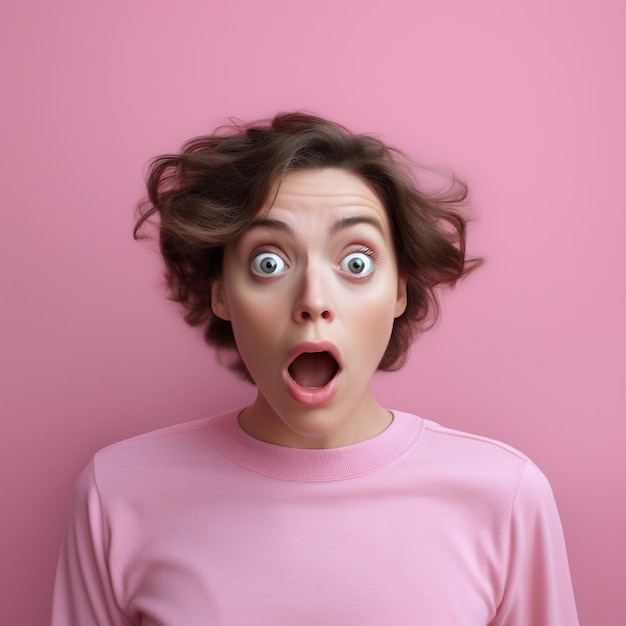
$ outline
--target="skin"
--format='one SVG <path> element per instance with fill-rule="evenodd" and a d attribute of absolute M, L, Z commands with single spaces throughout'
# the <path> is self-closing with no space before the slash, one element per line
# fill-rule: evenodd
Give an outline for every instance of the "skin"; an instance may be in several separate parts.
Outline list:
<path fill-rule="evenodd" d="M 378 197 L 362 179 L 341 169 L 297 170 L 284 176 L 271 205 L 264 208 L 238 242 L 225 248 L 222 277 L 212 285 L 212 307 L 216 315 L 231 322 L 239 353 L 258 387 L 257 398 L 239 417 L 241 427 L 251 436 L 270 443 L 298 448 L 330 448 L 348 445 L 374 437 L 388 427 L 393 416 L 374 399 L 370 382 L 386 349 L 394 321 L 406 308 L 406 280 L 399 275 L 388 216 Z M 296 385 L 288 371 L 289 364 L 299 352 L 321 349 L 333 352 L 341 366 L 333 382 L 322 389 L 309 389 Z"/>

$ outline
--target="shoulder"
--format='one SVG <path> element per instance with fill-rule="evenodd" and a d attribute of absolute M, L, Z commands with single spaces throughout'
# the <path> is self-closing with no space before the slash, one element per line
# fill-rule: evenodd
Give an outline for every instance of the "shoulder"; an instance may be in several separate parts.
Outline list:
<path fill-rule="evenodd" d="M 453 464 L 462 466 L 468 470 L 472 469 L 477 472 L 484 471 L 491 473 L 495 471 L 518 474 L 524 471 L 528 466 L 536 468 L 531 460 L 523 453 L 512 446 L 491 438 L 446 427 L 429 420 L 424 420 L 424 428 L 422 438 L 425 451 L 443 461 L 447 460 Z"/>
<path fill-rule="evenodd" d="M 98 451 L 84 471 L 80 480 L 94 482 L 101 491 L 110 487 L 116 489 L 127 485 L 129 489 L 148 484 L 154 484 L 160 480 L 171 481 L 178 476 L 188 476 L 201 466 L 205 467 L 218 460 L 222 455 L 216 455 L 211 436 L 211 425 L 214 419 L 236 413 L 236 409 L 218 415 L 182 423 L 145 433 L 110 445 Z"/>
<path fill-rule="evenodd" d="M 496 461 L 518 465 L 525 465 L 530 459 L 523 453 L 512 446 L 497 440 L 487 437 L 458 430 L 443 426 L 433 421 L 424 419 L 424 436 L 428 439 L 430 444 L 442 451 L 447 451 L 462 455 L 471 460 L 476 460 L 482 458 L 488 459 L 492 462 Z"/>
<path fill-rule="evenodd" d="M 455 493 L 472 494 L 480 498 L 494 498 L 502 502 L 509 502 L 512 506 L 514 501 L 552 500 L 551 488 L 544 474 L 528 456 L 510 445 L 491 438 L 446 427 L 426 419 L 422 419 L 422 430 L 413 458 L 419 463 L 420 471 L 439 486 L 440 492 L 447 489 Z"/>

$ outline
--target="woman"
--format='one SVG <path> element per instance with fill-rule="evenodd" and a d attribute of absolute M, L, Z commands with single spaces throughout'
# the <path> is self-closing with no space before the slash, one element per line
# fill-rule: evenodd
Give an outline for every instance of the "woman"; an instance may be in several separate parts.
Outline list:
<path fill-rule="evenodd" d="M 258 387 L 254 403 L 220 415 L 150 433 L 106 448 L 98 453 L 80 477 L 57 572 L 53 625 L 372 624 L 571 626 L 578 624 L 558 512 L 546 478 L 525 456 L 504 444 L 444 427 L 411 414 L 381 407 L 369 385 L 375 370 L 401 367 L 411 343 L 437 316 L 436 286 L 454 283 L 480 264 L 465 257 L 465 221 L 458 208 L 467 191 L 459 182 L 447 199 L 419 191 L 398 153 L 372 137 L 351 134 L 341 126 L 311 115 L 282 114 L 270 121 L 229 127 L 189 142 L 181 153 L 154 160 L 136 232 L 153 216 L 159 216 L 160 243 L 171 297 L 185 306 L 187 323 L 204 326 L 206 338 L 234 370 Z"/>

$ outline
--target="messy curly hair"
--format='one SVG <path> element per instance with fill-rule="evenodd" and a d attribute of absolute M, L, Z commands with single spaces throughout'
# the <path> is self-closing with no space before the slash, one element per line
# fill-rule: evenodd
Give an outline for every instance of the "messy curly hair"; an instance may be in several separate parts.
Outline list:
<path fill-rule="evenodd" d="M 229 366 L 245 378 L 253 382 L 239 355 L 230 322 L 215 316 L 211 304 L 211 284 L 221 275 L 224 247 L 239 239 L 260 210 L 267 206 L 272 188 L 290 171 L 319 168 L 338 168 L 360 177 L 377 194 L 390 219 L 399 273 L 407 278 L 407 306 L 403 314 L 394 321 L 391 338 L 378 369 L 389 371 L 399 369 L 405 362 L 411 343 L 438 319 L 439 307 L 436 289 L 437 285 L 451 285 L 481 264 L 481 259 L 466 259 L 466 222 L 461 209 L 467 197 L 467 185 L 454 178 L 444 193 L 428 193 L 418 188 L 410 166 L 401 152 L 368 135 L 354 134 L 341 125 L 313 115 L 295 112 L 278 114 L 272 119 L 247 124 L 236 122 L 220 127 L 211 135 L 193 138 L 184 145 L 180 154 L 159 156 L 150 163 L 147 180 L 148 197 L 139 206 L 134 233 L 135 239 L 151 217 L 158 216 L 160 249 L 165 263 L 165 275 L 171 299 L 183 305 L 187 324 L 203 327 L 205 340 L 219 350 L 233 350 L 234 357 Z"/>

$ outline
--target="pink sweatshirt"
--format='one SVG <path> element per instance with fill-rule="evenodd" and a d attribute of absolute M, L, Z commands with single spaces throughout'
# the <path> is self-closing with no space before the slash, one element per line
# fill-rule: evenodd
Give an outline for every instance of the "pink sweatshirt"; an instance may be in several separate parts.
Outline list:
<path fill-rule="evenodd" d="M 337 449 L 314 450 L 287 448 L 261 442 L 241 431 L 235 410 L 214 417 L 157 431 L 100 450 L 79 479 L 58 567 L 52 626 L 130 625 L 155 626 L 255 625 L 291 625 L 566 626 L 578 625 L 561 526 L 549 484 L 534 464 L 516 450 L 492 440 L 448 429 L 397 410 L 390 428 L 371 440 Z"/>

